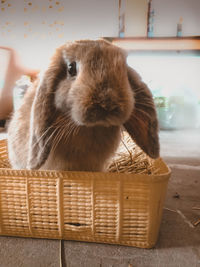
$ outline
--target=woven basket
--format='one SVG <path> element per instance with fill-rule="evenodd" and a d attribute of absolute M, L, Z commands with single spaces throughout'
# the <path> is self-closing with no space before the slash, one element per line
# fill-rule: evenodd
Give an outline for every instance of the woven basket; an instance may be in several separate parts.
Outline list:
<path fill-rule="evenodd" d="M 154 162 L 155 167 L 160 171 L 155 175 L 115 173 L 73 172 L 43 171 L 15 170 L 10 169 L 8 161 L 6 140 L 0 140 L 0 235 L 9 236 L 15 236 L 56 239 L 74 240 L 117 244 L 147 248 L 153 247 L 156 242 L 160 225 L 164 200 L 170 171 L 163 161 L 159 159 Z"/>

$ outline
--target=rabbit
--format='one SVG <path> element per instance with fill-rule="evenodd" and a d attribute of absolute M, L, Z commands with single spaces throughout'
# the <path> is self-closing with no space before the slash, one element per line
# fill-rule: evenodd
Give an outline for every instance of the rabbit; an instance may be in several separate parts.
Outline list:
<path fill-rule="evenodd" d="M 119 145 L 121 129 L 125 129 L 140 148 L 153 159 L 159 157 L 158 121 L 152 95 L 146 84 L 142 82 L 141 78 L 138 73 L 126 64 L 126 51 L 102 39 L 98 40 L 83 40 L 66 43 L 58 48 L 52 58 L 49 66 L 42 76 L 28 89 L 21 106 L 13 115 L 8 128 L 8 153 L 11 166 L 16 169 L 64 170 L 69 171 L 105 171 L 107 164 Z"/>

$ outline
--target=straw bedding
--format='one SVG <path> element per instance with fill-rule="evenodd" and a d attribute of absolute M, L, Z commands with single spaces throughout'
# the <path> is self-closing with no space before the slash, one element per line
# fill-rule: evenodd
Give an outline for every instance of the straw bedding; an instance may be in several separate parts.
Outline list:
<path fill-rule="evenodd" d="M 129 173 L 142 174 L 146 174 L 150 175 L 159 173 L 159 169 L 155 167 L 154 163 L 155 161 L 148 156 L 133 142 L 131 138 L 127 132 L 123 131 L 121 134 L 121 142 L 119 147 L 115 154 L 115 155 L 111 160 L 108 170 L 110 172 Z"/>

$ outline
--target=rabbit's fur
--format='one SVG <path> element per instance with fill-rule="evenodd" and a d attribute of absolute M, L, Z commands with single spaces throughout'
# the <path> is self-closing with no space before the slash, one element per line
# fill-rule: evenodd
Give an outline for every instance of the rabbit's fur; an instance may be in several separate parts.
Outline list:
<path fill-rule="evenodd" d="M 126 65 L 126 55 L 123 50 L 103 40 L 94 41 L 84 40 L 65 44 L 57 49 L 48 68 L 41 79 L 35 82 L 29 89 L 24 98 L 23 104 L 14 114 L 8 130 L 8 143 L 9 157 L 12 167 L 18 169 L 35 169 L 89 171 L 103 171 L 109 158 L 113 155 L 118 146 L 120 139 L 120 129 L 124 126 L 137 144 L 149 155 L 154 158 L 159 157 L 158 124 L 153 100 L 150 91 L 142 81 L 137 73 Z"/>

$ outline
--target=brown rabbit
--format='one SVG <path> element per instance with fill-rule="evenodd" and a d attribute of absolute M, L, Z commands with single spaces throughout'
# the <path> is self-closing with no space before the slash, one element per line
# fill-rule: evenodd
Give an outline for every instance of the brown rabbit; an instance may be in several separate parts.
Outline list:
<path fill-rule="evenodd" d="M 8 143 L 9 157 L 12 167 L 18 169 L 35 169 L 89 171 L 103 171 L 106 164 L 117 148 L 120 140 L 120 130 L 123 125 L 136 143 L 151 157 L 155 158 L 159 156 L 158 123 L 155 108 L 150 90 L 141 80 L 138 74 L 126 64 L 126 55 L 123 50 L 103 40 L 94 41 L 84 40 L 66 44 L 57 49 L 50 65 L 40 81 L 35 82 L 26 94 L 22 105 L 14 114 L 8 130 Z"/>

